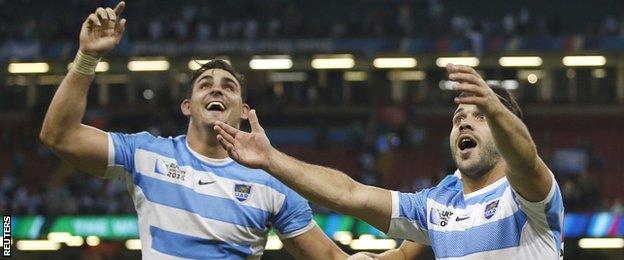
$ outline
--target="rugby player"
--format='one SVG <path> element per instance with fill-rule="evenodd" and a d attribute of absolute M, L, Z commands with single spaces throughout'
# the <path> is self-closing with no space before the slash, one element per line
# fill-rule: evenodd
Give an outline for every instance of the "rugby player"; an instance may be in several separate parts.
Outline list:
<path fill-rule="evenodd" d="M 261 126 L 254 110 L 250 111 L 251 132 L 247 133 L 221 122 L 216 122 L 217 138 L 227 150 L 231 158 L 246 166 L 265 170 L 308 199 L 337 211 L 360 218 L 392 237 L 404 239 L 431 246 L 437 259 L 557 259 L 563 256 L 562 234 L 563 208 L 561 193 L 552 173 L 538 155 L 537 149 L 522 119 L 521 110 L 509 92 L 503 89 L 491 88 L 472 67 L 449 64 L 446 68 L 450 80 L 458 82 L 453 88 L 461 94 L 453 100 L 458 104 L 452 116 L 452 127 L 450 133 L 450 146 L 457 170 L 440 182 L 437 186 L 414 193 L 403 193 L 360 184 L 338 170 L 305 163 L 280 152 L 272 147 Z M 412 257 L 399 252 L 408 259 Z"/>
<path fill-rule="evenodd" d="M 120 42 L 127 20 L 119 18 L 126 4 L 122 1 L 114 8 L 99 8 L 84 21 L 80 34 L 80 47 L 73 65 L 55 93 L 46 115 L 40 135 L 42 142 L 61 158 L 71 163 L 81 170 L 99 177 L 120 179 L 126 182 L 137 211 L 143 259 L 191 258 L 196 259 L 259 259 L 263 253 L 270 228 L 275 229 L 289 252 L 297 258 L 330 259 L 343 259 L 347 257 L 319 228 L 312 219 L 312 213 L 307 201 L 264 171 L 245 167 L 233 161 L 217 141 L 213 123 L 218 120 L 238 129 L 241 120 L 248 117 L 249 107 L 245 102 L 246 88 L 242 76 L 223 60 L 215 60 L 207 63 L 194 73 L 190 92 L 181 104 L 182 113 L 190 119 L 186 135 L 166 138 L 156 137 L 146 132 L 131 134 L 106 132 L 80 123 L 85 111 L 88 91 L 99 59 Z"/>

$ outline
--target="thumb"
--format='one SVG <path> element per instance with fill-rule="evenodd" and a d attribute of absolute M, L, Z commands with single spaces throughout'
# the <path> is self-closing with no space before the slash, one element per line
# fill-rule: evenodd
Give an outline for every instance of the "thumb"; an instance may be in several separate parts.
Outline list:
<path fill-rule="evenodd" d="M 249 113 L 249 120 L 252 132 L 264 132 L 263 128 L 260 126 L 258 118 L 255 109 L 251 109 Z"/>

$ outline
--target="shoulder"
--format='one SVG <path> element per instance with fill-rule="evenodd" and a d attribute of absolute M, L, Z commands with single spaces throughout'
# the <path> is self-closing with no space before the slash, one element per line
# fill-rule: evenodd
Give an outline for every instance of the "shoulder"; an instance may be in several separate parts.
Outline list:
<path fill-rule="evenodd" d="M 433 188 L 438 188 L 457 189 L 461 189 L 462 185 L 461 184 L 461 176 L 458 170 L 452 174 L 448 175 Z"/>
<path fill-rule="evenodd" d="M 135 150 L 140 150 L 155 153 L 164 156 L 171 157 L 175 157 L 174 155 L 181 152 L 184 147 L 185 143 L 185 136 L 168 137 L 156 136 L 148 132 L 141 132 L 135 134 Z"/>
<path fill-rule="evenodd" d="M 463 194 L 463 186 L 461 182 L 461 178 L 458 171 L 453 174 L 448 175 L 435 186 L 431 188 L 422 190 L 423 195 L 426 199 L 430 199 L 440 204 L 446 204 L 450 203 L 456 199 L 458 194 Z"/>

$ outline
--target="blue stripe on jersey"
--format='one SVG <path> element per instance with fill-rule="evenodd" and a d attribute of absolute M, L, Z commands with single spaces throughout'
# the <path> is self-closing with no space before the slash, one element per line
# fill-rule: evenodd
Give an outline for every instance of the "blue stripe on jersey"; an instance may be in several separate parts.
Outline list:
<path fill-rule="evenodd" d="M 452 189 L 445 187 L 435 189 L 431 190 L 427 198 L 433 200 L 440 204 L 445 205 L 448 207 L 459 208 L 465 208 L 466 205 L 463 199 L 463 192 Z"/>
<path fill-rule="evenodd" d="M 546 210 L 545 214 L 549 228 L 553 233 L 558 253 L 561 249 L 561 232 L 562 230 L 560 217 L 562 216 L 563 208 L 563 204 L 561 194 L 558 185 L 555 184 L 555 192 L 553 196 L 549 202 L 545 205 L 545 210 Z"/>
<path fill-rule="evenodd" d="M 291 190 L 290 192 L 286 194 L 286 198 L 279 211 L 271 220 L 272 226 L 278 230 L 282 234 L 289 234 L 308 226 L 312 219 L 312 211 L 311 209 L 303 197 Z"/>
<path fill-rule="evenodd" d="M 261 222 L 269 217 L 270 213 L 263 210 L 239 204 L 238 202 L 228 199 L 197 193 L 193 190 L 187 187 L 160 180 L 140 174 L 135 174 L 134 182 L 141 188 L 147 200 L 159 204 L 180 209 L 194 213 L 206 218 L 213 219 L 242 226 L 255 228 L 261 230 L 266 228 L 266 223 Z M 230 209 L 216 211 L 209 209 Z M 177 194 L 182 193 L 182 195 Z"/>
<path fill-rule="evenodd" d="M 250 247 L 206 239 L 177 233 L 164 230 L 154 226 L 150 226 L 150 232 L 152 236 L 152 243 L 151 247 L 156 250 L 165 254 L 184 258 L 197 259 L 244 259 L 252 253 Z"/>
<path fill-rule="evenodd" d="M 115 152 L 114 157 L 114 164 L 123 166 L 126 172 L 132 172 L 134 168 L 134 151 L 126 148 L 129 147 L 136 147 L 140 145 L 158 139 L 147 132 L 143 132 L 135 133 L 136 134 L 109 133 L 113 141 L 114 149 Z"/>
<path fill-rule="evenodd" d="M 420 229 L 427 229 L 427 216 L 426 212 L 427 208 L 427 203 L 426 198 L 428 197 L 427 193 L 430 192 L 430 189 L 424 189 L 412 195 L 404 193 L 399 193 L 399 216 L 412 220 L 416 220 L 417 223 Z"/>
<path fill-rule="evenodd" d="M 514 215 L 495 221 L 461 231 L 439 231 L 429 230 L 429 237 L 434 248 L 436 258 L 460 257 L 479 252 L 501 249 L 518 246 L 520 242 L 520 234 L 522 226 L 513 224 L 518 220 L 522 220 L 524 216 L 515 216 L 522 213 L 518 210 Z M 513 226 L 517 226 L 518 228 L 509 230 Z"/>

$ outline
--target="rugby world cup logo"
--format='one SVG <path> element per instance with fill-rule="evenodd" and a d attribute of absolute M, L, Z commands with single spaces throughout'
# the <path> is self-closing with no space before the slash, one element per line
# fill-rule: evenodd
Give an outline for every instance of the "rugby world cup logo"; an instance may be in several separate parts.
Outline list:
<path fill-rule="evenodd" d="M 499 202 L 499 200 L 495 200 L 495 201 L 488 203 L 485 208 L 484 212 L 484 216 L 486 219 L 490 219 L 496 212 Z"/>
<path fill-rule="evenodd" d="M 234 190 L 234 194 L 237 200 L 241 201 L 239 202 L 243 202 L 245 201 L 249 198 L 251 190 L 251 185 L 241 184 L 235 184 Z"/>
<path fill-rule="evenodd" d="M 453 215 L 453 212 L 449 210 L 445 210 L 437 209 L 432 207 L 429 214 L 430 216 L 429 220 L 431 224 L 442 226 L 442 227 L 446 226 L 449 222 L 451 215 Z"/>

